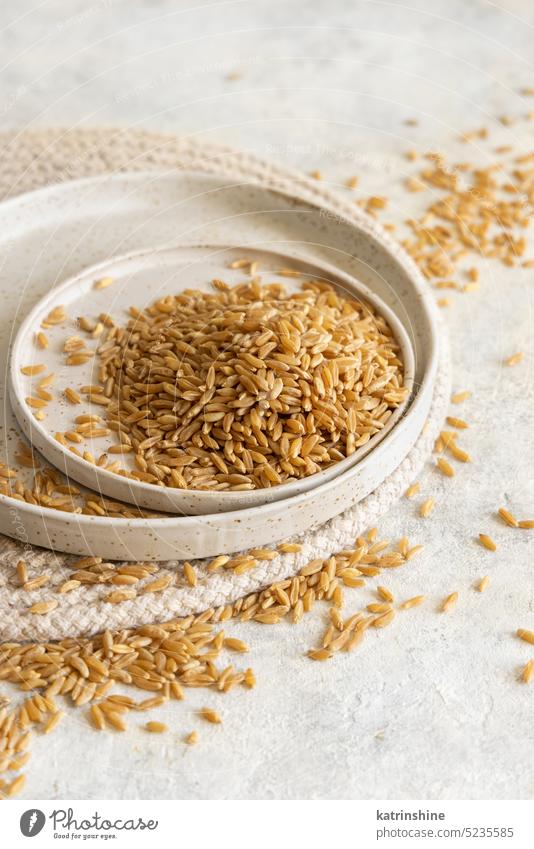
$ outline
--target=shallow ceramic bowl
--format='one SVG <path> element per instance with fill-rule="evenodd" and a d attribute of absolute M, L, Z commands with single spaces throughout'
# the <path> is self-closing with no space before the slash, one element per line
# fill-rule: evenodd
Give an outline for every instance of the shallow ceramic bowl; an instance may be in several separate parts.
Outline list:
<path fill-rule="evenodd" d="M 312 262 L 257 247 L 181 246 L 134 253 L 90 268 L 68 280 L 41 299 L 20 326 L 13 344 L 9 373 L 11 403 L 19 424 L 35 448 L 71 479 L 108 496 L 140 507 L 182 515 L 210 514 L 245 509 L 292 497 L 320 486 L 358 465 L 360 485 L 376 483 L 375 467 L 380 469 L 390 451 L 389 438 L 394 428 L 411 430 L 409 417 L 402 418 L 409 404 L 414 378 L 414 355 L 408 334 L 392 310 L 364 285 L 325 263 Z M 85 316 L 95 321 L 100 312 L 110 312 L 119 323 L 127 319 L 127 309 L 132 305 L 142 309 L 157 298 L 191 288 L 212 291 L 211 280 L 221 276 L 231 284 L 245 280 L 244 271 L 228 267 L 244 256 L 258 264 L 258 273 L 266 280 L 281 280 L 289 292 L 300 289 L 298 279 L 276 276 L 277 269 L 290 269 L 301 274 L 300 280 L 312 279 L 333 284 L 342 294 L 368 304 L 387 321 L 399 346 L 404 368 L 404 384 L 408 391 L 405 400 L 395 409 L 382 430 L 350 456 L 315 474 L 275 486 L 247 491 L 225 492 L 175 488 L 155 485 L 122 476 L 88 462 L 55 439 L 54 433 L 75 430 L 75 417 L 81 413 L 102 414 L 102 406 L 84 401 L 83 405 L 72 405 L 65 397 L 64 388 L 99 383 L 94 373 L 98 363 L 93 359 L 77 367 L 65 366 L 63 343 L 68 336 L 80 333 L 76 323 L 76 316 Z M 36 420 L 26 398 L 35 395 L 35 386 L 41 376 L 25 376 L 20 369 L 37 364 L 46 365 L 46 372 L 55 374 L 54 384 L 49 390 L 54 399 L 47 404 L 44 421 Z M 45 351 L 35 347 L 35 332 L 52 309 L 60 304 L 64 306 L 70 319 L 45 331 L 50 345 Z M 78 448 L 90 451 L 97 458 L 112 444 L 109 438 L 86 439 Z M 110 459 L 120 459 L 123 468 L 135 470 L 132 455 L 110 455 Z M 111 287 L 95 290 L 94 282 L 107 277 L 114 279 Z M 81 333 L 89 348 L 96 349 L 98 342 Z"/>
<path fill-rule="evenodd" d="M 407 330 L 415 355 L 415 384 L 407 416 L 412 424 L 389 463 L 376 470 L 377 487 L 407 455 L 426 421 L 433 397 L 439 350 L 437 312 L 426 285 L 414 264 L 394 241 L 350 202 L 328 192 L 320 183 L 304 184 L 300 175 L 290 175 L 249 156 L 245 167 L 231 173 L 232 158 L 225 158 L 229 172 L 217 175 L 212 159 L 206 161 L 206 174 L 183 171 L 116 174 L 67 182 L 21 196 L 0 205 L 0 247 L 2 251 L 3 307 L 0 317 L 0 360 L 7 363 L 9 345 L 21 320 L 41 298 L 66 279 L 82 273 L 89 265 L 129 252 L 177 242 L 232 244 L 237 227 L 243 246 L 261 244 L 272 249 L 329 264 L 364 283 L 390 307 Z M 354 473 L 297 496 L 248 510 L 200 516 L 167 516 L 156 519 L 111 519 L 60 512 L 0 495 L 0 531 L 26 543 L 76 554 L 92 554 L 111 559 L 162 560 L 205 557 L 273 543 L 316 527 L 351 506 L 367 494 Z M 16 467 L 17 444 L 24 439 L 6 397 L 0 408 L 0 433 L 1 459 Z M 21 481 L 31 487 L 32 469 L 20 469 Z M 401 430 L 395 428 L 390 438 L 394 441 Z"/>

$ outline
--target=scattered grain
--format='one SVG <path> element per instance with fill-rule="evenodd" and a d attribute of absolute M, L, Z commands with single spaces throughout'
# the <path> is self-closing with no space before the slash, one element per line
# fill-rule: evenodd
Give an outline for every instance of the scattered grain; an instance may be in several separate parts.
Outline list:
<path fill-rule="evenodd" d="M 184 742 L 188 745 L 194 745 L 198 744 L 199 736 L 198 731 L 194 730 L 187 735 Z"/>
<path fill-rule="evenodd" d="M 489 577 L 487 576 L 483 576 L 478 582 L 476 588 L 478 592 L 484 592 L 487 587 L 489 584 Z"/>
<path fill-rule="evenodd" d="M 208 708 L 202 708 L 198 713 L 199 717 L 212 724 L 221 724 L 222 720 L 219 714 L 215 710 Z"/>
<path fill-rule="evenodd" d="M 406 600 L 399 605 L 399 610 L 406 610 L 420 605 L 424 602 L 426 597 L 423 595 L 418 595 Z"/>
<path fill-rule="evenodd" d="M 524 683 L 530 683 L 534 678 L 534 659 L 530 659 L 526 664 L 522 672 L 521 679 Z"/>
<path fill-rule="evenodd" d="M 35 376 L 41 373 L 46 370 L 46 366 L 43 364 L 37 364 L 21 367 L 21 373 L 27 376 Z"/>
<path fill-rule="evenodd" d="M 157 721 L 149 721 L 144 725 L 145 730 L 151 733 L 163 733 L 168 730 L 168 726 L 164 723 Z"/>
<path fill-rule="evenodd" d="M 496 551 L 497 546 L 493 540 L 487 535 L 483 533 L 479 533 L 478 537 L 480 542 L 482 546 L 491 551 Z"/>
<path fill-rule="evenodd" d="M 450 477 L 454 476 L 455 473 L 453 468 L 443 457 L 439 457 L 436 462 L 437 468 L 441 471 L 443 475 Z"/>
<path fill-rule="evenodd" d="M 55 609 L 58 605 L 58 600 L 51 600 L 49 601 L 41 601 L 36 603 L 27 609 L 31 614 L 45 615 L 49 613 Z"/>
<path fill-rule="evenodd" d="M 440 608 L 442 612 L 447 612 L 451 610 L 456 604 L 458 600 L 459 596 L 459 592 L 453 592 L 445 598 L 445 599 L 442 603 Z"/>
<path fill-rule="evenodd" d="M 448 416 L 446 420 L 449 425 L 458 429 L 465 429 L 469 428 L 469 424 L 463 420 L 455 417 Z"/>
<path fill-rule="evenodd" d="M 518 521 L 506 508 L 502 507 L 498 511 L 499 516 L 502 518 L 505 523 L 511 527 L 517 528 L 519 525 Z"/>
<path fill-rule="evenodd" d="M 82 399 L 80 395 L 71 387 L 67 387 L 64 391 L 65 396 L 70 403 L 76 405 L 81 403 Z"/>
<path fill-rule="evenodd" d="M 114 283 L 114 278 L 109 276 L 100 279 L 94 282 L 93 287 L 94 289 L 99 290 L 105 289 Z"/>
<path fill-rule="evenodd" d="M 426 518 L 430 515 L 434 508 L 435 504 L 435 499 L 431 497 L 427 498 L 422 504 L 420 508 L 420 517 Z"/>

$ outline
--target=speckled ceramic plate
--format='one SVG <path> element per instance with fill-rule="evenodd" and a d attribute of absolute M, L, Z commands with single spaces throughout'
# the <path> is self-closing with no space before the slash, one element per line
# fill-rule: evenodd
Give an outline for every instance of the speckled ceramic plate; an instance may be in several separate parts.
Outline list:
<path fill-rule="evenodd" d="M 239 242 L 329 263 L 370 287 L 394 312 L 406 328 L 415 354 L 415 389 L 410 409 L 412 421 L 411 441 L 380 470 L 382 480 L 400 463 L 419 434 L 429 409 L 437 366 L 438 342 L 435 309 L 411 263 L 387 236 L 364 216 L 358 224 L 343 214 L 343 202 L 324 198 L 312 187 L 296 182 L 290 193 L 277 189 L 276 180 L 249 183 L 226 176 L 180 172 L 156 173 L 113 175 L 74 181 L 16 198 L 0 206 L 0 242 L 3 260 L 1 273 L 5 297 L 2 313 L 2 361 L 7 364 L 7 352 L 21 319 L 48 292 L 91 265 L 133 251 L 174 243 L 235 244 L 238 232 Z M 156 519 L 114 519 L 66 513 L 0 496 L 0 530 L 26 542 L 75 553 L 89 552 L 116 559 L 199 557 L 270 543 L 326 521 L 367 494 L 352 480 L 344 482 L 333 480 L 314 491 L 248 510 L 195 517 L 164 517 Z M 5 397 L 2 413 L 2 459 L 16 467 L 15 453 L 22 434 Z M 29 484 L 32 471 L 26 470 L 20 474 Z"/>
<path fill-rule="evenodd" d="M 12 347 L 9 375 L 11 403 L 19 424 L 34 447 L 54 465 L 64 470 L 70 478 L 110 497 L 153 510 L 182 515 L 208 514 L 243 509 L 288 498 L 310 490 L 358 466 L 356 476 L 361 490 L 372 490 L 382 478 L 382 468 L 390 451 L 397 457 L 412 436 L 411 415 L 403 415 L 409 405 L 414 377 L 414 358 L 408 334 L 392 310 L 367 288 L 349 276 L 323 263 L 304 261 L 276 252 L 249 247 L 182 246 L 138 252 L 89 268 L 48 293 L 30 312 L 20 327 Z M 116 474 L 83 459 L 79 452 L 86 449 L 95 457 L 101 456 L 117 439 L 105 436 L 84 439 L 82 445 L 61 444 L 54 435 L 76 429 L 75 419 L 81 412 L 102 415 L 102 407 L 85 401 L 82 406 L 70 404 L 63 390 L 98 383 L 98 361 L 94 357 L 75 367 L 65 365 L 64 342 L 70 336 L 80 334 L 76 316 L 85 316 L 95 323 L 102 312 L 110 314 L 119 322 L 126 320 L 129 307 L 144 308 L 158 298 L 190 288 L 210 291 L 213 278 L 223 278 L 232 285 L 247 279 L 245 270 L 230 267 L 245 256 L 259 266 L 256 274 L 265 281 L 278 280 L 290 291 L 298 291 L 301 279 L 329 282 L 345 294 L 367 303 L 386 319 L 400 347 L 404 366 L 404 382 L 408 391 L 405 401 L 394 410 L 383 429 L 349 457 L 314 475 L 270 488 L 236 492 L 215 492 L 158 486 Z M 69 318 L 45 331 L 49 347 L 44 351 L 35 344 L 35 333 L 52 309 L 61 303 Z M 40 402 L 35 389 L 44 373 L 55 375 L 54 383 L 46 391 L 52 398 L 40 412 L 30 405 Z M 109 456 L 128 471 L 136 470 L 132 455 Z M 295 278 L 277 276 L 277 270 L 288 268 L 302 276 Z M 22 369 L 37 366 L 47 371 L 34 376 L 24 374 Z M 114 280 L 113 285 L 103 289 L 95 288 L 95 282 L 106 278 Z M 99 342 L 81 332 L 87 346 L 93 351 Z M 395 426 L 400 430 L 393 445 L 388 438 Z M 34 417 L 35 412 L 46 417 L 40 421 Z"/>

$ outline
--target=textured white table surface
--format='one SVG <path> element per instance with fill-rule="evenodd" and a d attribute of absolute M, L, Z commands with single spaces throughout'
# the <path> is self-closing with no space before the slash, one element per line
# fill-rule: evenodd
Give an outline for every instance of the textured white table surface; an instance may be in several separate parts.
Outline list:
<path fill-rule="evenodd" d="M 517 683 L 518 671 L 534 652 L 514 637 L 516 627 L 534 628 L 532 532 L 513 532 L 494 519 L 495 510 L 504 503 L 519 515 L 533 517 L 533 271 L 506 269 L 494 263 L 485 270 L 479 293 L 454 297 L 446 316 L 453 344 L 456 390 L 471 389 L 474 397 L 455 411 L 473 424 L 461 441 L 474 457 L 473 465 L 461 467 L 452 483 L 429 467 L 421 479 L 422 493 L 435 495 L 438 507 L 426 523 L 417 517 L 417 504 L 403 499 L 381 523 L 380 534 L 395 539 L 405 534 L 426 546 L 423 555 L 387 579 L 399 598 L 425 592 L 427 605 L 402 616 L 387 632 L 370 634 L 360 651 L 317 665 L 302 657 L 324 628 L 323 612 L 298 625 L 269 628 L 248 624 L 229 628 L 252 645 L 250 659 L 259 680 L 256 690 L 217 698 L 202 691 L 189 691 L 187 700 L 156 712 L 174 730 L 153 738 L 134 726 L 129 734 L 92 734 L 81 715 L 69 714 L 58 731 L 46 738 L 36 735 L 25 794 L 28 798 L 532 798 L 534 794 L 534 687 Z M 528 149 L 534 139 L 534 124 L 524 121 L 500 128 L 494 116 L 522 116 L 534 106 L 517 93 L 522 86 L 534 86 L 532 62 L 534 7 L 526 0 L 415 0 L 400 2 L 241 0 L 206 4 L 147 0 L 19 2 L 2 7 L 0 113 L 3 128 L 52 125 L 115 124 L 150 127 L 229 143 L 307 170 L 320 168 L 326 180 L 339 185 L 352 173 L 360 176 L 362 194 L 384 193 L 393 198 L 386 218 L 399 223 L 416 212 L 423 199 L 399 189 L 409 166 L 401 153 L 408 148 L 450 151 L 453 156 L 489 163 L 488 150 L 508 142 Z M 482 125 L 491 127 L 491 139 L 480 151 L 454 142 L 457 133 Z M 199 726 L 193 709 L 216 702 L 224 718 L 223 727 Z M 454 589 L 460 592 L 458 608 L 449 616 L 435 612 L 441 599 Z M 495 555 L 482 550 L 474 539 L 479 530 L 491 533 L 499 545 Z M 521 348 L 528 354 L 516 369 L 503 368 L 502 359 Z M 193 750 L 181 744 L 181 735 L 196 726 L 202 737 Z M 487 573 L 492 581 L 484 596 L 473 591 L 473 581 Z M 349 611 L 361 605 L 361 593 L 346 602 Z"/>

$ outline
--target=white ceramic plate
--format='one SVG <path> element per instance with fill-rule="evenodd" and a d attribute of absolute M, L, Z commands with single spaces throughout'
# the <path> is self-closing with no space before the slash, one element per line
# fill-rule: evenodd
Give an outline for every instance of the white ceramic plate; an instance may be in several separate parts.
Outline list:
<path fill-rule="evenodd" d="M 75 181 L 16 198 L 0 206 L 0 244 L 3 260 L 0 276 L 4 295 L 1 335 L 1 356 L 6 363 L 8 347 L 21 319 L 49 291 L 96 262 L 107 261 L 126 252 L 179 242 L 231 244 L 238 241 L 326 262 L 357 278 L 378 294 L 403 322 L 415 352 L 415 396 L 410 408 L 411 424 L 410 438 L 378 473 L 376 486 L 401 462 L 420 432 L 429 409 L 437 363 L 436 310 L 411 261 L 370 220 L 360 215 L 353 207 L 310 186 L 296 182 L 291 195 L 277 189 L 277 174 L 271 171 L 267 188 L 262 162 L 257 164 L 257 183 L 210 174 L 170 173 L 121 174 Z M 353 480 L 345 482 L 330 481 L 315 492 L 250 510 L 199 517 L 173 517 L 145 520 L 114 520 L 85 515 L 75 516 L 0 496 L 0 530 L 26 542 L 75 553 L 92 553 L 115 559 L 165 559 L 208 556 L 223 551 L 235 551 L 252 544 L 268 544 L 325 521 L 368 494 Z M 2 458 L 12 464 L 21 434 L 6 398 L 2 406 Z"/>
<path fill-rule="evenodd" d="M 45 295 L 24 320 L 13 343 L 9 374 L 11 403 L 19 424 L 34 447 L 54 465 L 65 470 L 70 478 L 110 497 L 153 510 L 182 515 L 208 514 L 243 509 L 291 497 L 319 486 L 359 464 L 358 477 L 362 488 L 374 485 L 380 468 L 389 450 L 388 436 L 394 427 L 411 431 L 410 417 L 401 418 L 409 403 L 414 377 L 414 358 L 408 334 L 392 310 L 366 287 L 326 264 L 297 259 L 275 252 L 242 247 L 182 246 L 138 252 L 87 269 Z M 98 362 L 93 359 L 76 367 L 66 366 L 63 345 L 67 337 L 80 334 L 75 318 L 84 316 L 96 322 L 99 313 L 107 312 L 120 322 L 125 320 L 129 306 L 144 308 L 157 298 L 192 288 L 211 291 L 211 280 L 218 277 L 233 285 L 247 279 L 243 270 L 230 269 L 231 263 L 245 256 L 259 265 L 258 273 L 265 280 L 280 280 L 289 292 L 299 290 L 299 280 L 275 275 L 277 270 L 289 268 L 302 274 L 302 279 L 332 283 L 345 294 L 368 303 L 385 318 L 400 346 L 404 365 L 404 383 L 408 391 L 406 400 L 396 408 L 383 428 L 351 456 L 314 475 L 274 487 L 243 492 L 215 492 L 187 490 L 158 486 L 126 478 L 88 462 L 55 439 L 53 434 L 76 429 L 74 418 L 83 411 L 102 415 L 102 407 L 95 404 L 72 405 L 65 398 L 63 389 L 98 383 Z M 54 399 L 47 404 L 44 421 L 37 421 L 25 399 L 35 395 L 35 386 L 44 373 L 34 377 L 22 374 L 22 367 L 42 365 L 56 378 L 49 390 Z M 35 345 L 35 332 L 52 309 L 60 304 L 66 308 L 68 320 L 47 330 L 48 347 L 45 351 Z M 102 437 L 86 440 L 75 448 L 88 450 L 97 458 L 116 440 Z M 106 277 L 114 279 L 113 286 L 95 290 L 94 282 Z M 119 457 L 122 468 L 135 470 L 132 457 L 126 454 Z M 98 343 L 82 334 L 93 350 Z"/>

